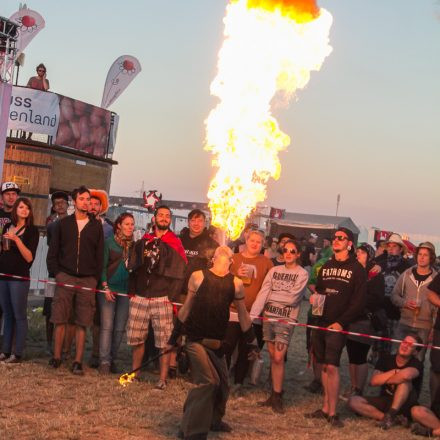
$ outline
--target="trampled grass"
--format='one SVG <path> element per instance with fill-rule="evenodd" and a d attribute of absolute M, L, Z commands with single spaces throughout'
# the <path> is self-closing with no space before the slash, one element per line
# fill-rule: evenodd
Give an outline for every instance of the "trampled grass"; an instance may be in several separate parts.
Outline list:
<path fill-rule="evenodd" d="M 44 325 L 40 311 L 30 312 L 30 330 L 26 360 L 22 364 L 12 366 L 0 365 L 0 439 L 75 440 L 104 439 L 108 440 L 167 439 L 176 438 L 184 400 L 191 385 L 182 378 L 172 381 L 165 391 L 154 390 L 154 385 L 158 377 L 149 372 L 144 373 L 143 381 L 124 388 L 119 385 L 117 375 L 99 376 L 97 371 L 86 367 L 84 377 L 76 377 L 71 374 L 67 363 L 57 370 L 50 369 L 47 364 L 49 357 L 45 354 Z M 306 369 L 305 329 L 297 328 L 290 347 L 285 386 L 286 414 L 280 416 L 267 409 L 258 407 L 257 402 L 266 398 L 268 390 L 263 386 L 246 388 L 240 396 L 232 396 L 229 401 L 225 419 L 235 430 L 229 434 L 211 434 L 210 438 L 243 440 L 248 439 L 289 439 L 316 440 L 329 439 L 384 440 L 392 437 L 404 440 L 417 438 L 407 430 L 398 426 L 385 433 L 375 426 L 375 422 L 358 417 L 350 413 L 344 402 L 340 402 L 340 412 L 345 424 L 343 429 L 330 428 L 325 421 L 306 420 L 302 414 L 320 407 L 321 398 L 308 393 L 302 387 L 311 381 L 311 371 Z M 429 365 L 427 361 L 424 385 L 421 401 L 427 404 L 429 397 L 427 393 Z M 125 346 L 122 351 L 123 364 L 128 370 L 130 365 L 130 353 Z M 341 370 L 343 377 L 343 389 L 348 383 L 345 354 Z M 266 378 L 268 373 L 266 362 L 261 378 Z M 301 320 L 305 320 L 304 309 Z"/>

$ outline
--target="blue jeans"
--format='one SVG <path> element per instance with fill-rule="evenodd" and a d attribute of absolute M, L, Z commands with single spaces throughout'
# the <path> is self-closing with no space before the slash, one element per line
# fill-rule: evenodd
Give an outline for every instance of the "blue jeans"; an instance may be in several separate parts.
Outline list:
<path fill-rule="evenodd" d="M 117 359 L 117 355 L 126 327 L 129 310 L 129 298 L 126 296 L 116 296 L 115 302 L 107 301 L 104 293 L 97 293 L 97 299 L 99 304 L 101 321 L 100 327 L 99 348 L 100 364 L 109 364 Z"/>
<path fill-rule="evenodd" d="M 12 342 L 15 328 L 15 347 L 14 354 L 17 356 L 22 356 L 25 344 L 28 329 L 27 310 L 28 295 L 30 286 L 30 281 L 4 280 L 3 278 L 0 282 L 0 303 L 3 310 L 4 327 L 4 331 L 2 349 L 3 353 L 12 353 Z"/>

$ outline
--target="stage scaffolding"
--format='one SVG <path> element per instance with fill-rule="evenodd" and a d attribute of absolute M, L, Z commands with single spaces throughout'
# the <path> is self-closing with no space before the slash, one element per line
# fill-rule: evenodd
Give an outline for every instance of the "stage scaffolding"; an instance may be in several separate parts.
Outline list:
<path fill-rule="evenodd" d="M 3 82 L 12 84 L 15 66 L 15 61 L 17 50 L 18 28 L 18 24 L 0 16 L 0 81 Z"/>

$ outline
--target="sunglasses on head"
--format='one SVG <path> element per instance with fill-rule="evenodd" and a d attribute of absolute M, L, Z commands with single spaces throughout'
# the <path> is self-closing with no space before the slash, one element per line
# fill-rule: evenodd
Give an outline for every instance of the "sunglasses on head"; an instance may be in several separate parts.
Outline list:
<path fill-rule="evenodd" d="M 295 254 L 298 252 L 294 249 L 290 249 L 284 248 L 283 251 L 283 253 L 288 253 Z"/>
<path fill-rule="evenodd" d="M 348 240 L 348 238 L 340 235 L 336 235 L 333 237 L 333 241 L 337 240 L 338 241 L 343 241 Z"/>

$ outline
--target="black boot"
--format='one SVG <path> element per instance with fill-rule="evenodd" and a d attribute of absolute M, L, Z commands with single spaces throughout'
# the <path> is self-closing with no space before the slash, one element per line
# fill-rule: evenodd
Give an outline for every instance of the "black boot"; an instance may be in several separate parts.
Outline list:
<path fill-rule="evenodd" d="M 283 392 L 277 393 L 278 392 L 273 392 L 272 395 L 272 407 L 273 411 L 279 414 L 284 414 L 285 412 L 283 404 L 282 397 Z"/>
<path fill-rule="evenodd" d="M 270 407 L 272 406 L 273 398 L 273 394 L 274 396 L 273 390 L 267 400 L 257 402 L 257 405 L 261 407 Z"/>

